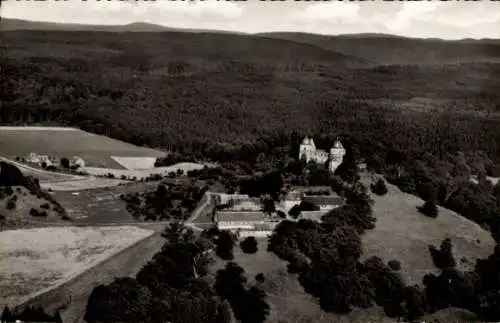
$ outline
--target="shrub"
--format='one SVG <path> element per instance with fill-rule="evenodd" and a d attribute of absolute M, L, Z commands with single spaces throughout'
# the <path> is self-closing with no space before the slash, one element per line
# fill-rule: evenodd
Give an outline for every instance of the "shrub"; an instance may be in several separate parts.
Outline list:
<path fill-rule="evenodd" d="M 257 252 L 258 250 L 257 244 L 258 245 L 256 238 L 255 240 L 255 237 L 247 237 L 247 238 L 243 240 L 240 244 L 240 246 L 243 252 L 245 253 L 252 254 Z"/>
<path fill-rule="evenodd" d="M 9 199 L 6 204 L 6 208 L 9 210 L 12 210 L 16 208 L 17 204 L 16 205 L 16 200 L 12 199 Z"/>
<path fill-rule="evenodd" d="M 41 205 L 40 208 L 47 210 L 50 209 L 50 205 L 47 203 L 45 203 Z"/>
<path fill-rule="evenodd" d="M 430 245 L 429 248 L 430 254 L 435 266 L 440 269 L 452 268 L 456 266 L 456 262 L 453 256 L 452 251 L 452 244 L 450 239 L 446 237 L 441 244 L 440 248 L 438 249 L 434 246 Z"/>
<path fill-rule="evenodd" d="M 33 208 L 32 207 L 29 214 L 32 216 L 36 217 L 40 216 L 39 211 Z"/>
<path fill-rule="evenodd" d="M 13 194 L 14 192 L 11 186 L 7 186 L 4 191 L 6 195 L 7 194 L 9 196 Z"/>
<path fill-rule="evenodd" d="M 255 280 L 259 282 L 264 282 L 265 278 L 263 273 L 258 273 L 257 275 L 256 273 Z"/>
<path fill-rule="evenodd" d="M 434 199 L 430 199 L 426 201 L 423 206 L 417 208 L 423 214 L 429 217 L 433 218 L 437 218 L 438 214 L 438 210 L 436 200 Z"/>
<path fill-rule="evenodd" d="M 371 184 L 371 190 L 373 193 L 381 196 L 386 194 L 388 191 L 385 181 L 381 178 L 379 178 L 375 183 Z"/>
<path fill-rule="evenodd" d="M 388 267 L 392 270 L 397 271 L 401 270 L 402 267 L 400 261 L 396 260 L 390 260 L 388 263 Z"/>
<path fill-rule="evenodd" d="M 231 260 L 235 257 L 233 255 L 234 241 L 233 237 L 230 232 L 224 231 L 222 231 L 219 236 L 215 243 L 216 245 L 216 253 L 221 259 L 226 260 Z"/>

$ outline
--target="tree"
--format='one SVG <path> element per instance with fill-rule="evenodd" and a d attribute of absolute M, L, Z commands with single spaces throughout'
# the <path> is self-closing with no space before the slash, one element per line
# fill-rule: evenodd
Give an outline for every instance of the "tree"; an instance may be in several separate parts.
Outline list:
<path fill-rule="evenodd" d="M 300 216 L 301 212 L 301 208 L 300 205 L 296 204 L 290 209 L 288 213 L 292 218 L 296 219 Z"/>
<path fill-rule="evenodd" d="M 275 202 L 272 198 L 268 197 L 264 197 L 261 202 L 262 206 L 262 210 L 264 213 L 268 213 L 270 217 L 272 214 L 272 213 L 276 211 Z"/>
<path fill-rule="evenodd" d="M 1 316 L 0 319 L 1 322 L 13 322 L 14 320 L 14 318 L 11 311 L 10 310 L 8 306 L 5 306 L 4 308 Z"/>
<path fill-rule="evenodd" d="M 246 237 L 240 244 L 240 246 L 243 252 L 245 253 L 252 254 L 257 252 L 258 250 L 257 244 L 258 245 L 256 238 L 255 240 L 255 237 Z"/>
<path fill-rule="evenodd" d="M 241 310 L 237 318 L 243 323 L 260 323 L 264 322 L 269 314 L 270 308 L 268 304 L 265 299 L 266 295 L 264 291 L 257 287 L 253 286 L 245 293 L 243 298 L 241 302 L 243 306 L 241 306 Z"/>
<path fill-rule="evenodd" d="M 60 160 L 60 164 L 62 168 L 67 169 L 71 168 L 70 167 L 70 162 L 68 158 L 61 158 Z"/>
<path fill-rule="evenodd" d="M 451 239 L 447 238 L 442 241 L 440 249 L 438 249 L 434 246 L 430 245 L 429 248 L 430 254 L 435 266 L 440 269 L 452 268 L 456 266 L 456 262 L 453 256 L 452 251 L 452 244 Z"/>
<path fill-rule="evenodd" d="M 417 208 L 423 214 L 429 217 L 433 218 L 437 218 L 438 214 L 438 210 L 436 200 L 434 199 L 430 199 L 426 201 L 423 206 Z"/>
<path fill-rule="evenodd" d="M 234 244 L 235 242 L 233 238 L 231 233 L 227 231 L 222 231 L 217 239 L 215 243 L 216 245 L 216 254 L 222 259 L 227 260 L 231 260 L 234 258 L 233 253 Z"/>
<path fill-rule="evenodd" d="M 379 178 L 376 182 L 371 184 L 371 191 L 376 194 L 381 196 L 386 194 L 388 191 L 385 182 L 382 178 Z"/>

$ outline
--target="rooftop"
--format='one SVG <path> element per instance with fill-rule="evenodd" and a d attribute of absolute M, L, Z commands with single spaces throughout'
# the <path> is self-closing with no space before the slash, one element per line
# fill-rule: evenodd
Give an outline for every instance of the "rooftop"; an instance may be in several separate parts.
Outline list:
<path fill-rule="evenodd" d="M 256 222 L 261 221 L 268 221 L 271 219 L 266 214 L 260 211 L 247 212 L 247 211 L 221 211 L 217 213 L 217 221 L 233 222 L 242 221 Z"/>
<path fill-rule="evenodd" d="M 301 199 L 305 202 L 309 202 L 313 204 L 320 205 L 336 205 L 341 204 L 344 200 L 345 199 L 337 195 L 324 195 L 322 196 L 305 196 Z"/>

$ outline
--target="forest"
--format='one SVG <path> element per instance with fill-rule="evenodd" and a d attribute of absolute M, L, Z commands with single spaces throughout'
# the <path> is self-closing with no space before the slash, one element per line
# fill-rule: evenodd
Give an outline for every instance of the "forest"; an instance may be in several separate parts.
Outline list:
<path fill-rule="evenodd" d="M 3 33 L 1 57 L 2 73 L 0 119 L 3 124 L 58 124 L 75 126 L 136 144 L 162 148 L 200 159 L 233 159 L 261 152 L 288 144 L 293 134 L 354 134 L 376 139 L 385 145 L 440 155 L 456 151 L 484 151 L 496 161 L 499 155 L 500 67 L 496 43 L 485 48 L 469 43 L 470 51 L 483 52 L 481 60 L 456 63 L 456 56 L 445 61 L 447 50 L 442 52 L 439 64 L 413 64 L 415 58 L 409 55 L 405 64 L 375 66 L 354 55 L 352 47 L 347 53 L 336 52 L 317 46 L 288 40 L 230 34 L 150 33 L 116 33 L 111 39 L 108 33 L 73 32 L 13 31 Z M 372 48 L 371 57 L 377 53 Z M 429 45 L 422 41 L 423 48 Z"/>

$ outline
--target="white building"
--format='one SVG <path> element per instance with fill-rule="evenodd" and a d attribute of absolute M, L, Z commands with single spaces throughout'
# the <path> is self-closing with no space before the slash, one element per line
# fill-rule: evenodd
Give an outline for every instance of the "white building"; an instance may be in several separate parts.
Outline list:
<path fill-rule="evenodd" d="M 44 162 L 46 166 L 50 166 L 54 164 L 53 158 L 47 155 L 40 155 L 36 153 L 32 152 L 26 157 L 26 162 L 34 164 L 42 165 Z"/>
<path fill-rule="evenodd" d="M 305 159 L 306 162 L 313 161 L 320 164 L 324 164 L 328 162 L 328 166 L 329 170 L 333 173 L 338 167 L 342 162 L 346 152 L 343 146 L 339 140 L 336 140 L 333 147 L 331 148 L 329 154 L 324 150 L 317 149 L 314 142 L 312 138 L 305 137 L 302 142 L 299 149 L 299 159 Z"/>
<path fill-rule="evenodd" d="M 85 162 L 81 157 L 77 156 L 74 156 L 69 159 L 70 165 L 71 167 L 79 165 L 77 166 L 79 167 L 85 167 Z"/>
<path fill-rule="evenodd" d="M 321 212 L 322 211 L 327 211 L 331 210 L 340 206 L 344 203 L 344 198 L 341 197 L 337 195 L 327 195 L 323 196 L 319 195 L 312 195 L 310 196 L 303 196 L 302 201 L 311 203 L 319 207 Z"/>
<path fill-rule="evenodd" d="M 215 216 L 215 220 L 218 230 L 228 230 L 237 234 L 239 238 L 251 236 L 260 237 L 269 236 L 280 221 L 271 219 L 264 213 L 260 211 L 252 212 L 248 212 L 218 211 Z"/>

